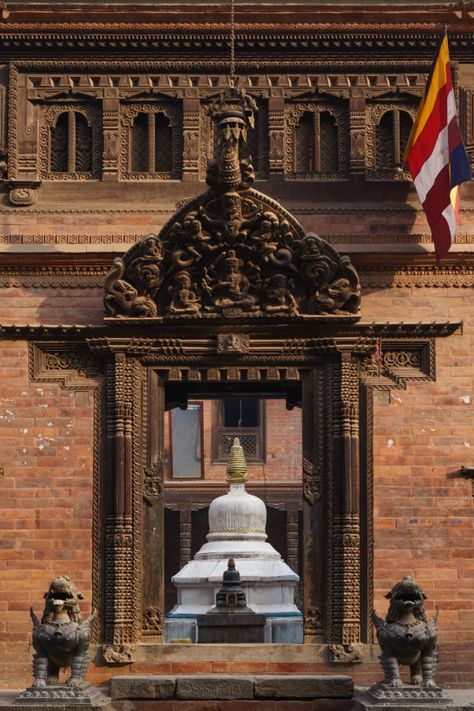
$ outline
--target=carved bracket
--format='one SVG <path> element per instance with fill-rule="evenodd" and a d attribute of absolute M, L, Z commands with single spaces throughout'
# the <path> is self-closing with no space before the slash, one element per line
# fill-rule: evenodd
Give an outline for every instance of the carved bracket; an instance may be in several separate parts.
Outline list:
<path fill-rule="evenodd" d="M 404 389 L 409 381 L 434 381 L 436 376 L 435 355 L 435 338 L 420 339 L 393 341 L 384 340 L 379 343 L 377 349 L 363 360 L 362 367 L 362 375 L 364 383 L 378 390 Z"/>
<path fill-rule="evenodd" d="M 29 344 L 30 378 L 36 382 L 60 382 L 66 388 L 72 388 L 76 390 L 87 389 L 97 386 L 97 382 L 103 371 L 103 364 L 82 344 L 58 342 L 50 342 L 41 344 L 33 343 Z"/>

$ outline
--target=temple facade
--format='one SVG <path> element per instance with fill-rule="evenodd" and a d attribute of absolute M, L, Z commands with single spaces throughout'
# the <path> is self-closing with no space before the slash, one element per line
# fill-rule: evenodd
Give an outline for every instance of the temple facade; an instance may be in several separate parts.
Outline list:
<path fill-rule="evenodd" d="M 0 4 L 0 126 L 0 442 L 0 687 L 28 686 L 31 678 L 31 606 L 38 608 L 51 579 L 67 574 L 97 612 L 89 679 L 98 684 L 119 673 L 237 672 L 348 673 L 361 685 L 380 678 L 371 610 L 385 611 L 385 595 L 402 576 L 414 576 L 427 595 L 427 613 L 438 607 L 439 683 L 448 686 L 474 686 L 473 381 L 474 189 L 463 184 L 458 238 L 446 258 L 437 263 L 426 220 L 403 163 L 403 153 L 443 28 L 447 24 L 460 125 L 470 159 L 474 160 L 474 4 L 469 2 L 286 2 L 236 2 L 234 52 L 231 48 L 230 6 L 215 2 L 125 2 L 24 1 Z M 250 471 L 248 490 L 266 503 L 268 539 L 301 581 L 295 600 L 304 617 L 304 645 L 249 645 L 236 653 L 220 645 L 165 645 L 163 619 L 177 601 L 171 579 L 205 543 L 209 502 L 226 492 L 225 467 L 233 437 L 240 437 Z"/>

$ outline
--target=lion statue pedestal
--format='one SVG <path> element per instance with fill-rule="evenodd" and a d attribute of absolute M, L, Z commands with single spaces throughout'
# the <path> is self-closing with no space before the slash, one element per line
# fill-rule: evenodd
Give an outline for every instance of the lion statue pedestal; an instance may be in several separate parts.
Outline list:
<path fill-rule="evenodd" d="M 35 651 L 33 662 L 34 681 L 32 686 L 19 695 L 12 706 L 17 710 L 35 708 L 44 710 L 63 708 L 72 711 L 88 709 L 100 711 L 105 711 L 109 706 L 109 700 L 90 684 L 83 681 L 90 660 L 87 654 L 91 637 L 91 628 L 96 616 L 96 611 L 84 621 L 81 617 L 79 602 L 84 597 L 66 575 L 52 581 L 48 590 L 45 594 L 45 607 L 41 620 L 30 610 L 33 626 L 32 640 Z M 71 674 L 66 683 L 59 684 L 59 670 L 70 666 Z"/>
<path fill-rule="evenodd" d="M 455 710 L 452 700 L 442 689 L 436 686 L 433 677 L 436 669 L 437 653 L 436 643 L 437 637 L 436 625 L 437 613 L 428 622 L 424 608 L 425 594 L 411 577 L 406 576 L 385 596 L 390 602 L 387 618 L 383 620 L 373 612 L 372 619 L 377 631 L 377 638 L 381 649 L 380 664 L 384 673 L 384 680 L 357 696 L 354 711 L 395 711 L 410 710 L 423 711 L 430 709 L 450 709 Z M 400 678 L 400 665 L 410 666 L 410 683 L 406 684 Z"/>

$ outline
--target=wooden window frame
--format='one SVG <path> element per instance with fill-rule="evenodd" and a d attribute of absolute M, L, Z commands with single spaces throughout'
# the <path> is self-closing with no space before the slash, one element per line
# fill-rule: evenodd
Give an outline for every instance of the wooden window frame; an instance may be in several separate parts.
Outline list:
<path fill-rule="evenodd" d="M 204 422 L 203 413 L 203 402 L 198 400 L 188 401 L 188 405 L 199 405 L 200 413 L 199 419 L 200 423 L 200 439 L 201 455 L 200 468 L 201 472 L 199 477 L 197 476 L 174 476 L 173 467 L 173 441 L 172 410 L 168 411 L 169 423 L 169 437 L 170 445 L 169 449 L 170 453 L 169 460 L 169 472 L 170 480 L 175 481 L 199 481 L 204 479 L 204 437 L 203 426 Z"/>
<path fill-rule="evenodd" d="M 227 455 L 222 448 L 222 440 L 226 437 L 233 439 L 235 436 L 240 438 L 246 435 L 255 435 L 257 444 L 257 453 L 254 457 L 246 452 L 245 457 L 248 465 L 260 465 L 266 463 L 266 427 L 265 416 L 266 410 L 265 403 L 265 399 L 258 398 L 259 418 L 259 425 L 256 427 L 227 427 L 222 424 L 224 414 L 223 399 L 213 401 L 212 418 L 211 459 L 212 464 L 223 464 L 227 463 Z"/>

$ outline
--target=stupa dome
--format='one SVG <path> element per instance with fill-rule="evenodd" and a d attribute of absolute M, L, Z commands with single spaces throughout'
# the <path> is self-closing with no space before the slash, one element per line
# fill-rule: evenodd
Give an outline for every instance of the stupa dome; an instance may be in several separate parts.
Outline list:
<path fill-rule="evenodd" d="M 211 502 L 209 510 L 209 532 L 207 536 L 208 541 L 223 540 L 227 538 L 238 539 L 253 539 L 266 540 L 266 521 L 267 515 L 265 503 L 259 498 L 250 494 L 245 490 L 246 468 L 243 450 L 238 439 L 236 437 L 231 448 L 227 470 L 227 479 L 230 485 L 229 491 Z"/>
<path fill-rule="evenodd" d="M 236 438 L 230 452 L 227 470 L 228 493 L 213 500 L 208 511 L 209 531 L 206 542 L 195 555 L 172 579 L 178 590 L 178 603 L 167 616 L 165 623 L 165 639 L 189 637 L 195 642 L 197 638 L 197 615 L 206 614 L 215 604 L 216 594 L 221 590 L 223 575 L 228 568 L 229 559 L 234 559 L 239 571 L 242 588 L 247 598 L 247 606 L 255 612 L 266 616 L 264 642 L 297 643 L 303 642 L 303 616 L 294 603 L 294 588 L 300 577 L 282 560 L 280 553 L 266 540 L 266 507 L 262 500 L 246 492 L 245 485 L 247 477 L 245 457 L 240 441 Z"/>

